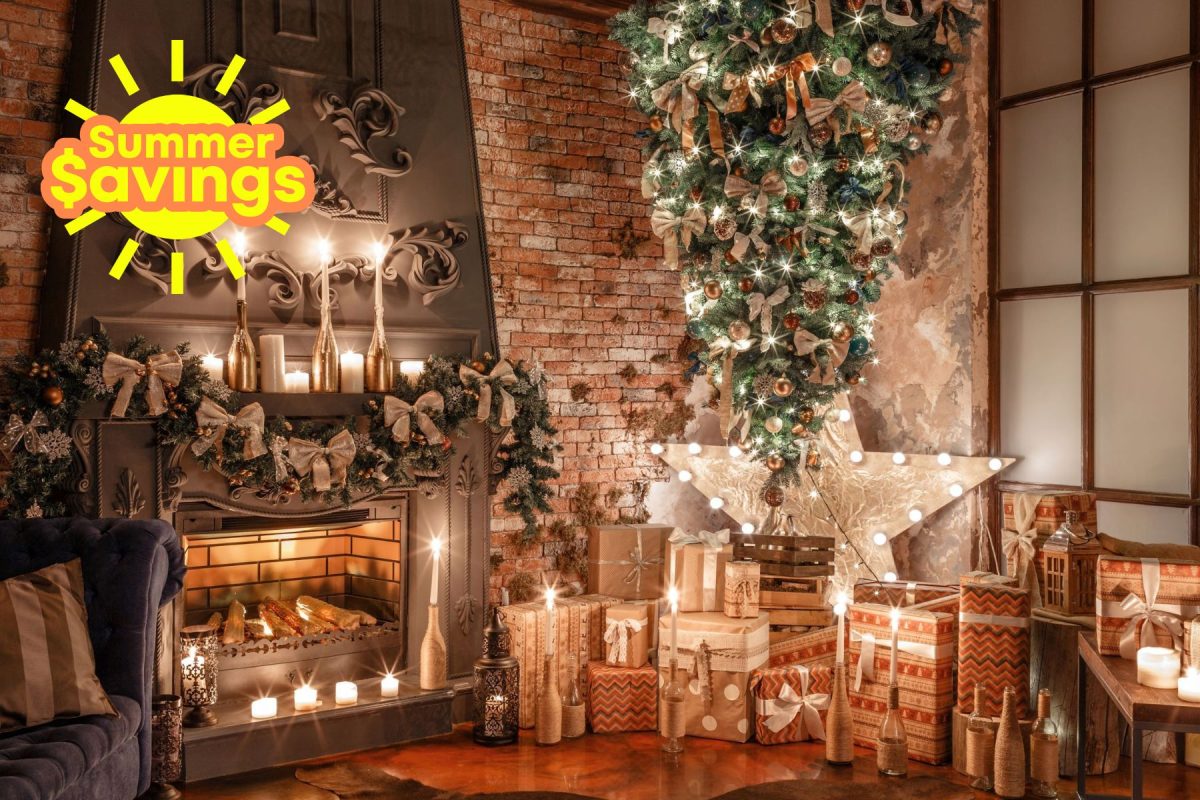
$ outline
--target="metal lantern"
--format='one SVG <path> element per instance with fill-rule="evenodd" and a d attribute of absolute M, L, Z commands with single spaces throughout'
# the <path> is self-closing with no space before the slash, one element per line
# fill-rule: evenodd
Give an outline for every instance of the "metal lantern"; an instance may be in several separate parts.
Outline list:
<path fill-rule="evenodd" d="M 1086 615 L 1094 612 L 1095 602 L 1097 561 L 1102 550 L 1095 533 L 1080 524 L 1078 511 L 1065 510 L 1065 521 L 1042 547 L 1043 601 L 1045 608 L 1069 615 Z"/>
<path fill-rule="evenodd" d="M 187 727 L 203 727 L 215 724 L 216 717 L 209 707 L 217 702 L 219 637 L 216 630 L 205 625 L 184 627 L 180 633 L 181 696 L 183 704 L 190 708 L 182 723 Z"/>
<path fill-rule="evenodd" d="M 474 663 L 474 740 L 480 744 L 492 746 L 515 743 L 519 737 L 520 669 L 517 660 L 510 655 L 510 636 L 497 605 L 484 632 L 483 655 Z"/>
<path fill-rule="evenodd" d="M 182 698 L 177 695 L 164 694 L 155 696 L 152 702 L 151 727 L 151 786 L 147 796 L 153 800 L 175 800 L 182 795 L 170 784 L 182 778 Z"/>

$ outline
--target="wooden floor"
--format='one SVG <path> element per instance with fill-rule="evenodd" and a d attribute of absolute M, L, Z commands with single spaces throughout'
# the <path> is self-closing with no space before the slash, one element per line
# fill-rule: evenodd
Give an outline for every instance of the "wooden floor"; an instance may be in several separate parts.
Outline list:
<path fill-rule="evenodd" d="M 479 747 L 470 740 L 469 727 L 461 726 L 453 734 L 410 744 L 344 756 L 441 789 L 470 793 L 524 790 L 564 791 L 617 800 L 703 800 L 742 786 L 777 780 L 804 778 L 872 785 L 889 781 L 876 775 L 873 752 L 860 750 L 854 768 L 835 768 L 824 764 L 822 744 L 763 746 L 687 738 L 684 756 L 675 764 L 661 756 L 657 734 L 590 735 L 549 748 L 534 745 L 531 732 L 525 732 L 519 745 L 492 749 Z M 185 800 L 330 800 L 331 795 L 294 779 L 294 765 L 189 785 L 184 790 Z M 1146 796 L 1157 798 L 1200 798 L 1200 770 L 1181 766 L 1146 765 Z M 1089 792 L 1128 793 L 1127 763 L 1125 769 L 1105 779 L 1089 779 Z M 910 762 L 910 774 L 933 774 L 958 783 L 966 781 L 949 767 L 930 767 Z M 1074 797 L 1074 784 L 1064 780 L 1060 797 Z"/>

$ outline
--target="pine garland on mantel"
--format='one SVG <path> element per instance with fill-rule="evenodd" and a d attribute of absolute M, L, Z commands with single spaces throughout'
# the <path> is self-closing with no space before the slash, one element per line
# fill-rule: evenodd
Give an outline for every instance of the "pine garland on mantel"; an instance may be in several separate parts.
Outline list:
<path fill-rule="evenodd" d="M 247 429 L 231 424 L 194 457 L 205 470 L 219 470 L 232 490 L 250 490 L 265 496 L 294 496 L 331 505 L 345 505 L 388 488 L 416 486 L 416 476 L 445 473 L 454 442 L 480 410 L 481 377 L 511 371 L 502 384 L 495 382 L 486 421 L 493 431 L 506 437 L 498 449 L 499 478 L 507 483 L 504 507 L 524 519 L 523 539 L 532 540 L 537 534 L 536 514 L 550 511 L 548 481 L 558 477 L 553 454 L 560 451 L 545 394 L 546 375 L 539 366 L 510 363 L 487 354 L 477 360 L 431 356 L 415 386 L 400 377 L 391 396 L 421 409 L 425 419 L 410 411 L 407 435 L 385 408 L 386 395 L 367 395 L 363 415 L 330 423 L 306 419 L 293 421 L 279 415 L 263 420 L 261 455 L 246 447 Z M 117 352 L 103 333 L 66 341 L 57 349 L 13 360 L 3 371 L 3 397 L 0 401 L 0 451 L 7 456 L 11 472 L 0 492 L 5 517 L 59 516 L 66 513 L 65 495 L 73 475 L 71 426 L 85 404 L 101 399 L 112 402 L 121 383 L 105 379 L 104 366 L 111 351 L 141 365 L 164 351 L 137 336 Z M 159 444 L 166 446 L 204 444 L 219 431 L 197 422 L 197 412 L 206 398 L 231 416 L 250 407 L 222 382 L 212 380 L 186 342 L 175 347 L 181 365 L 178 384 L 163 386 L 164 413 L 152 417 L 147 399 L 148 377 L 137 375 L 124 418 L 155 420 Z M 354 450 L 343 480 L 336 474 L 328 491 L 317 490 L 312 473 L 300 475 L 288 458 L 288 443 L 299 438 L 324 447 L 347 431 Z M 512 399 L 512 419 L 502 428 L 506 395 Z M 442 399 L 431 408 L 420 401 L 433 391 Z"/>

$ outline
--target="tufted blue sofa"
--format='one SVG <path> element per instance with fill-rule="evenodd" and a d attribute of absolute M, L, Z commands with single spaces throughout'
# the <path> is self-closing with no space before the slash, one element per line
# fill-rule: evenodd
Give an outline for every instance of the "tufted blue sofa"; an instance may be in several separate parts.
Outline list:
<path fill-rule="evenodd" d="M 0 580 L 80 557 L 82 562 L 89 631 L 95 653 L 97 674 L 120 716 L 116 717 L 84 717 L 57 721 L 0 736 L 0 797 L 4 800 L 130 800 L 146 790 L 150 782 L 151 744 L 150 716 L 153 685 L 157 611 L 181 589 L 185 568 L 178 536 L 170 525 L 160 521 L 74 519 L 0 520 Z"/>

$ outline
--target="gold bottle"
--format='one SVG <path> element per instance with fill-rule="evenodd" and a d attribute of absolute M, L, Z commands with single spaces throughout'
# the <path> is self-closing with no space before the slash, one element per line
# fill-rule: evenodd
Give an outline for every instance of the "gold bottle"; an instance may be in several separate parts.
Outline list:
<path fill-rule="evenodd" d="M 365 387 L 368 392 L 390 393 L 394 386 L 393 366 L 384 325 L 382 307 L 376 307 L 374 328 L 371 341 L 366 354 L 365 365 Z"/>
<path fill-rule="evenodd" d="M 248 328 L 248 312 L 246 300 L 237 300 L 237 322 L 225 364 L 225 382 L 232 390 L 240 392 L 256 392 L 258 388 L 257 371 L 257 356 L 255 346 Z"/>
<path fill-rule="evenodd" d="M 320 324 L 313 347 L 311 363 L 311 383 L 313 392 L 333 393 L 339 390 L 339 353 L 333 329 L 329 297 L 328 270 L 326 265 L 322 273 L 322 292 L 320 310 Z"/>

